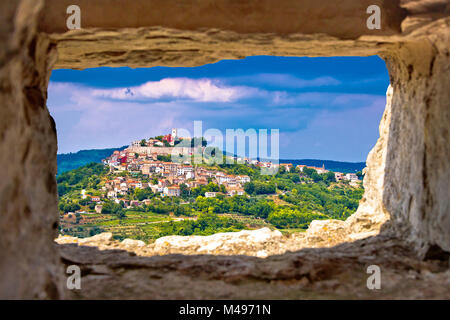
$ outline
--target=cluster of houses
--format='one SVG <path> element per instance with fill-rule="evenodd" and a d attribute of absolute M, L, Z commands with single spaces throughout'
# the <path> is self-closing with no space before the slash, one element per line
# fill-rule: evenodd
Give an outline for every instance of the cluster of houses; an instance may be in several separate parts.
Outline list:
<path fill-rule="evenodd" d="M 184 184 L 189 188 L 193 188 L 206 185 L 210 182 L 216 183 L 218 185 L 223 185 L 229 196 L 244 194 L 243 185 L 250 181 L 250 177 L 243 175 L 229 175 L 219 171 L 209 170 L 202 167 L 195 168 L 190 165 L 186 165 L 169 162 L 155 161 L 146 160 L 137 166 L 137 172 L 148 178 L 149 182 L 142 182 L 139 178 L 134 178 L 118 176 L 111 180 L 107 180 L 103 188 L 108 198 L 117 199 L 120 201 L 120 197 L 125 195 L 132 189 L 143 189 L 150 188 L 153 193 L 159 193 L 165 196 L 180 196 L 180 185 Z M 129 174 L 133 174 L 132 170 Z"/>
<path fill-rule="evenodd" d="M 114 151 L 111 156 L 103 160 L 104 164 L 109 166 L 111 172 L 118 172 L 125 171 L 136 177 L 139 173 L 153 182 L 144 183 L 137 178 L 132 178 L 118 177 L 105 183 L 104 190 L 109 198 L 121 201 L 121 197 L 127 194 L 129 190 L 137 188 L 144 189 L 149 188 L 155 193 L 159 193 L 165 196 L 180 196 L 180 185 L 184 184 L 189 188 L 195 188 L 212 182 L 225 187 L 227 195 L 231 196 L 244 194 L 243 184 L 250 182 L 250 177 L 244 175 L 242 176 L 228 175 L 220 171 L 208 170 L 202 167 L 195 167 L 188 162 L 182 163 L 167 162 L 158 160 L 158 156 L 162 155 L 164 156 L 171 155 L 174 148 L 179 148 L 181 153 L 186 151 L 181 149 L 186 148 L 189 155 L 193 153 L 192 148 L 178 147 L 166 147 L 164 143 L 156 139 L 149 139 L 144 141 L 135 141 L 127 148 L 121 151 Z M 177 130 L 173 128 L 171 133 L 163 137 L 163 141 L 168 143 L 173 146 L 174 139 L 184 139 L 177 136 Z M 207 193 L 207 197 L 215 196 L 215 193 Z"/>
<path fill-rule="evenodd" d="M 118 176 L 111 180 L 106 181 L 103 190 L 108 198 L 115 200 L 117 202 L 124 201 L 126 205 L 136 205 L 134 204 L 125 202 L 124 196 L 132 189 L 151 189 L 153 193 L 158 193 L 164 196 L 180 196 L 181 193 L 180 186 L 184 184 L 189 189 L 206 185 L 211 182 L 224 187 L 227 195 L 231 196 L 244 194 L 243 184 L 250 182 L 250 177 L 245 175 L 228 175 L 223 172 L 214 170 L 209 170 L 201 166 L 195 167 L 188 162 L 184 163 L 167 162 L 158 160 L 158 155 L 171 155 L 173 147 L 164 147 L 160 141 L 155 139 L 146 140 L 146 146 L 142 146 L 143 143 L 137 141 L 127 148 L 121 151 L 114 151 L 111 156 L 103 160 L 104 164 L 109 166 L 111 172 L 119 173 L 122 171 L 129 173 L 126 177 Z M 171 134 L 172 138 L 164 136 L 167 142 L 171 143 L 176 138 L 176 130 L 174 129 Z M 205 197 L 216 197 L 216 192 L 206 192 Z M 145 177 L 147 182 L 142 182 L 139 176 Z"/>
<path fill-rule="evenodd" d="M 180 196 L 182 183 L 190 189 L 204 185 L 211 182 L 224 186 L 228 196 L 244 194 L 243 184 L 250 182 L 250 177 L 243 175 L 229 175 L 220 171 L 210 170 L 200 166 L 192 166 L 190 162 L 180 163 L 158 161 L 158 155 L 171 155 L 174 147 L 165 147 L 164 143 L 156 139 L 149 139 L 144 141 L 135 141 L 127 148 L 121 151 L 114 151 L 111 156 L 103 160 L 104 164 L 110 167 L 111 172 L 118 172 L 125 171 L 129 173 L 126 177 L 119 176 L 105 183 L 103 190 L 108 198 L 113 199 L 117 202 L 123 201 L 128 205 L 133 205 L 132 203 L 128 204 L 123 197 L 132 189 L 151 189 L 153 193 L 158 193 L 168 197 Z M 263 168 L 283 167 L 288 172 L 292 171 L 294 167 L 291 163 L 282 163 L 278 164 L 247 158 L 234 157 L 237 162 L 253 165 Z M 347 180 L 358 183 L 358 177 L 354 173 L 344 174 L 336 171 L 335 175 L 336 181 Z M 163 141 L 173 146 L 173 141 L 178 138 L 176 129 L 172 129 L 172 133 L 163 137 Z M 300 172 L 305 168 L 315 169 L 319 174 L 330 172 L 323 167 L 317 167 L 302 165 L 296 167 Z M 214 197 L 216 192 L 207 192 L 206 197 Z M 149 182 L 143 182 L 137 177 L 143 175 Z"/>

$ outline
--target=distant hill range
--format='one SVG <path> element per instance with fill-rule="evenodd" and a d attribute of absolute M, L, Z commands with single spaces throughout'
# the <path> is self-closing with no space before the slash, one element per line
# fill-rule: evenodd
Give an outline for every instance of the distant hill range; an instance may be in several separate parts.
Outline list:
<path fill-rule="evenodd" d="M 124 146 L 117 148 L 81 150 L 75 153 L 59 154 L 57 156 L 58 174 L 67 171 L 72 170 L 92 162 L 99 163 L 104 159 L 112 154 L 116 150 L 123 150 L 129 146 Z M 324 165 L 327 170 L 347 173 L 357 172 L 362 170 L 366 166 L 365 162 L 344 162 L 329 160 L 307 159 L 280 159 L 280 163 L 292 163 L 293 165 L 304 164 L 302 165 L 321 167 Z"/>
<path fill-rule="evenodd" d="M 336 172 L 349 173 L 355 173 L 362 170 L 366 166 L 366 162 L 345 162 L 329 160 L 309 159 L 280 159 L 279 163 L 291 163 L 296 166 L 297 165 L 303 165 L 319 167 L 325 166 L 325 169 Z"/>
<path fill-rule="evenodd" d="M 85 150 L 81 150 L 75 153 L 58 154 L 57 157 L 58 174 L 78 168 L 92 162 L 99 163 L 104 159 L 112 154 L 116 150 L 122 150 L 129 146 L 125 146 L 118 148 L 96 149 Z"/>

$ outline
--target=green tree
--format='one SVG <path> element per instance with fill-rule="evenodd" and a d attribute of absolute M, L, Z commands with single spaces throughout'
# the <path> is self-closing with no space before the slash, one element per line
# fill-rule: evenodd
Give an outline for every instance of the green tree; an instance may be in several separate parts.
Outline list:
<path fill-rule="evenodd" d="M 324 181 L 329 183 L 330 182 L 336 182 L 335 175 L 335 173 L 331 171 L 328 172 L 323 174 L 322 173 L 322 177 Z"/>
<path fill-rule="evenodd" d="M 318 182 L 322 180 L 322 179 L 321 175 L 317 173 L 318 172 L 314 170 L 314 173 L 313 171 L 310 177 L 314 182 Z"/>
<path fill-rule="evenodd" d="M 249 182 L 244 184 L 244 188 L 245 192 L 251 195 L 255 193 L 255 186 L 254 182 Z"/>

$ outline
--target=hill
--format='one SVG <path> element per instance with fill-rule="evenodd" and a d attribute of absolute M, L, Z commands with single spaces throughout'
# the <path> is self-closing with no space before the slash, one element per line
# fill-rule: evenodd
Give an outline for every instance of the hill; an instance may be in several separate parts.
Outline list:
<path fill-rule="evenodd" d="M 75 153 L 58 154 L 57 157 L 58 174 L 74 169 L 81 167 L 91 162 L 100 163 L 102 159 L 106 158 L 112 154 L 114 150 L 123 150 L 128 146 L 123 146 L 119 148 L 95 149 L 85 150 L 81 150 Z"/>
<path fill-rule="evenodd" d="M 366 162 L 343 162 L 330 160 L 308 159 L 280 159 L 279 163 L 292 163 L 293 165 L 297 165 L 301 164 L 303 165 L 321 167 L 324 165 L 326 169 L 332 171 L 337 172 L 350 173 L 354 173 L 362 170 L 366 166 Z"/>

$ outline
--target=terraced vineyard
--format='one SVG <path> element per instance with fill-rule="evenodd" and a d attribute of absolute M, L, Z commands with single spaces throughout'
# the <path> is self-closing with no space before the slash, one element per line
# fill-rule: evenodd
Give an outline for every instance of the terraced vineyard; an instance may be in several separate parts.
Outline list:
<path fill-rule="evenodd" d="M 87 213 L 81 214 L 81 218 L 77 224 L 69 220 L 65 219 L 61 220 L 61 229 L 72 235 L 79 237 L 84 237 L 89 236 L 93 233 L 95 234 L 99 232 L 109 232 L 113 233 L 114 237 L 118 239 L 131 238 L 137 239 L 142 238 L 146 238 L 146 234 L 148 233 L 146 226 L 150 224 L 160 224 L 178 220 L 181 218 L 174 218 L 167 215 L 152 213 L 132 211 L 128 211 L 125 218 L 120 219 L 114 215 L 106 214 L 91 214 Z"/>

